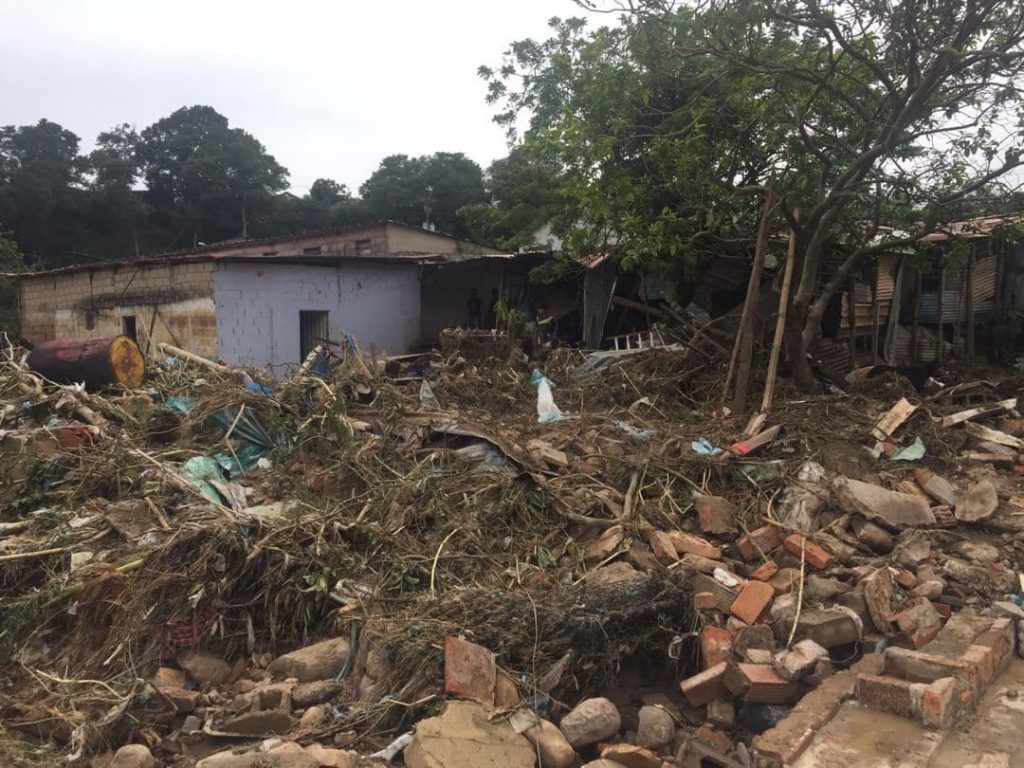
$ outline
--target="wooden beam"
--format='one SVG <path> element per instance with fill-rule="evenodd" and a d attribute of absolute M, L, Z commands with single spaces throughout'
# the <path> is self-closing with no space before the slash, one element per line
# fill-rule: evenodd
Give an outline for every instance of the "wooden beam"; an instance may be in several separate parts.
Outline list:
<path fill-rule="evenodd" d="M 871 334 L 872 354 L 872 364 L 878 364 L 880 360 L 878 348 L 879 344 L 880 303 L 878 292 L 879 275 L 880 271 L 879 267 L 876 263 L 872 302 L 872 330 Z"/>
<path fill-rule="evenodd" d="M 940 421 L 940 427 L 947 428 L 971 420 L 978 417 L 994 414 L 999 412 L 1016 408 L 1018 402 L 1017 398 L 1006 399 L 989 406 L 981 406 L 958 412 L 942 418 Z"/>
<path fill-rule="evenodd" d="M 787 319 L 789 299 L 796 257 L 796 233 L 791 229 L 789 239 L 783 282 L 781 289 L 777 314 L 775 333 L 771 350 L 761 406 L 761 413 L 766 414 L 772 403 L 777 375 L 779 358 Z M 793 213 L 798 216 L 798 211 Z"/>
<path fill-rule="evenodd" d="M 969 421 L 965 423 L 965 430 L 972 436 L 984 441 L 988 441 L 1020 450 L 1024 448 L 1024 440 L 985 426 Z"/>
<path fill-rule="evenodd" d="M 974 277 L 975 257 L 973 243 L 969 250 L 966 281 L 966 351 L 969 364 L 973 363 L 975 354 L 975 315 L 974 292 Z"/>
<path fill-rule="evenodd" d="M 917 406 L 912 404 L 904 398 L 901 398 L 883 417 L 872 430 L 872 436 L 879 440 L 883 440 L 887 439 L 917 410 Z"/>
<path fill-rule="evenodd" d="M 915 288 L 912 315 L 911 348 L 911 359 L 914 364 L 918 363 L 920 359 L 919 338 L 919 308 L 922 286 L 922 277 L 920 267 L 916 265 L 915 270 Z"/>
<path fill-rule="evenodd" d="M 848 293 L 848 323 L 849 337 L 848 341 L 849 365 L 851 371 L 857 367 L 856 358 L 856 332 L 855 283 L 851 280 Z"/>

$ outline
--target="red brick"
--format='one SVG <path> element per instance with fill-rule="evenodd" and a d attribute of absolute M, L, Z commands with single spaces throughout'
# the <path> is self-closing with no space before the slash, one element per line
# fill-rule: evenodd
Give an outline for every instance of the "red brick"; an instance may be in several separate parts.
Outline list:
<path fill-rule="evenodd" d="M 799 571 L 791 568 L 782 568 L 775 575 L 768 579 L 768 583 L 772 586 L 777 595 L 786 594 L 790 592 L 798 586 L 799 582 Z"/>
<path fill-rule="evenodd" d="M 722 754 L 727 754 L 732 750 L 734 745 L 727 735 L 709 725 L 703 725 L 696 732 L 694 738 L 699 741 L 711 747 Z"/>
<path fill-rule="evenodd" d="M 740 538 L 737 543 L 737 548 L 745 560 L 752 561 L 758 558 L 762 553 L 766 555 L 772 550 L 781 545 L 782 541 L 782 534 L 776 526 L 767 525 L 754 530 Z"/>
<path fill-rule="evenodd" d="M 907 589 L 912 589 L 917 585 L 918 580 L 915 574 L 905 569 L 901 569 L 896 573 L 895 578 L 896 582 Z"/>
<path fill-rule="evenodd" d="M 714 609 L 717 604 L 717 598 L 713 593 L 707 592 L 697 592 L 694 597 L 694 606 L 699 610 L 707 610 Z"/>
<path fill-rule="evenodd" d="M 749 575 L 751 579 L 767 582 L 779 572 L 779 566 L 774 561 L 769 560 Z"/>
<path fill-rule="evenodd" d="M 748 624 L 754 624 L 770 605 L 775 595 L 775 590 L 768 584 L 758 581 L 749 581 L 744 585 L 730 608 L 730 613 Z"/>
<path fill-rule="evenodd" d="M 941 617 L 947 619 L 951 616 L 952 612 L 952 607 L 949 605 L 932 601 L 932 606 Z"/>
<path fill-rule="evenodd" d="M 721 548 L 715 546 L 705 539 L 697 536 L 680 531 L 670 531 L 668 535 L 676 551 L 680 557 L 686 554 L 695 554 L 713 560 L 722 560 Z"/>
<path fill-rule="evenodd" d="M 804 548 L 804 557 L 807 563 L 819 570 L 825 570 L 834 559 L 831 553 L 799 534 L 792 534 L 785 539 L 783 543 L 785 549 L 796 557 L 801 556 L 801 548 Z"/>
<path fill-rule="evenodd" d="M 678 558 L 677 551 L 671 538 L 668 533 L 658 530 L 650 530 L 647 534 L 648 542 L 655 557 L 662 563 L 668 563 L 675 562 Z"/>
<path fill-rule="evenodd" d="M 753 703 L 776 704 L 792 702 L 799 696 L 799 683 L 786 680 L 776 673 L 771 665 L 740 663 L 730 667 L 726 675 L 726 686 L 734 695 L 742 697 L 745 702 Z"/>
<path fill-rule="evenodd" d="M 695 505 L 699 518 L 701 531 L 706 534 L 711 534 L 719 536 L 735 537 L 736 528 L 735 517 L 735 506 L 725 498 L 713 496 L 700 496 L 695 499 Z"/>
<path fill-rule="evenodd" d="M 783 756 L 783 764 L 788 765 L 793 764 L 812 742 L 816 733 L 812 728 L 807 728 L 793 744 L 789 750 Z"/>
<path fill-rule="evenodd" d="M 445 691 L 450 694 L 464 697 L 493 705 L 496 680 L 496 668 L 494 654 L 482 646 L 454 637 L 446 637 L 444 642 L 445 656 Z"/>
<path fill-rule="evenodd" d="M 922 694 L 921 707 L 921 715 L 923 724 L 928 728 L 947 729 L 953 726 L 957 716 L 960 699 L 958 695 L 959 686 L 954 678 L 949 677 L 938 680 L 929 685 Z"/>
<path fill-rule="evenodd" d="M 697 707 L 704 705 L 713 700 L 725 697 L 727 693 L 724 680 L 728 665 L 723 662 L 711 668 L 680 682 L 680 689 L 690 706 Z"/>
<path fill-rule="evenodd" d="M 709 625 L 702 628 L 699 635 L 702 663 L 702 668 L 708 669 L 721 663 L 730 661 L 732 657 L 733 643 L 733 637 L 728 629 Z"/>
<path fill-rule="evenodd" d="M 609 744 L 599 751 L 602 759 L 631 768 L 661 768 L 662 760 L 654 752 L 641 747 L 629 744 Z"/>

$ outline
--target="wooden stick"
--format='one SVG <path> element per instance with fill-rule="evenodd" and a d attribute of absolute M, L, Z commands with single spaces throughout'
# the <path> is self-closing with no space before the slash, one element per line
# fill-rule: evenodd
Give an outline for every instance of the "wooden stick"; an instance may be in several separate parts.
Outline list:
<path fill-rule="evenodd" d="M 70 547 L 55 548 L 30 552 L 18 553 L 0 556 L 0 562 L 7 562 L 19 560 L 28 559 L 62 553 L 68 551 Z"/>
<path fill-rule="evenodd" d="M 937 362 L 941 367 L 944 361 L 944 320 L 943 316 L 944 312 L 945 274 L 945 264 L 943 260 L 940 272 L 939 279 L 938 309 L 937 335 L 938 339 Z"/>
<path fill-rule="evenodd" d="M 973 244 L 971 245 L 968 258 L 966 281 L 966 350 L 968 362 L 973 364 L 975 353 L 975 314 L 974 291 L 974 277 L 975 257 Z"/>
<path fill-rule="evenodd" d="M 849 338 L 848 339 L 849 366 L 851 371 L 857 367 L 856 358 L 856 331 L 857 327 L 856 318 L 856 297 L 855 284 L 851 279 L 848 296 L 848 305 L 847 309 Z"/>
<path fill-rule="evenodd" d="M 774 338 L 770 354 L 767 374 L 761 406 L 761 414 L 767 413 L 772 403 L 774 393 L 778 367 L 778 362 L 787 319 L 789 298 L 796 256 L 796 233 L 791 228 L 788 245 L 787 258 L 781 290 Z M 798 210 L 793 214 L 799 216 Z"/>
<path fill-rule="evenodd" d="M 801 556 L 800 579 L 797 600 L 797 605 L 792 627 L 786 645 L 787 650 L 791 647 L 797 628 L 802 608 L 805 578 L 806 562 L 805 564 L 806 554 L 805 549 L 806 541 L 806 537 L 801 537 Z"/>
<path fill-rule="evenodd" d="M 879 364 L 879 358 L 878 349 L 879 343 L 880 303 L 878 292 L 878 288 L 880 273 L 879 267 L 876 263 L 872 302 L 872 332 L 871 336 L 872 350 L 872 364 Z"/>
<path fill-rule="evenodd" d="M 916 281 L 912 314 L 911 353 L 911 359 L 914 364 L 918 363 L 920 359 L 919 338 L 919 308 L 922 285 L 922 275 L 919 267 L 915 267 Z"/>

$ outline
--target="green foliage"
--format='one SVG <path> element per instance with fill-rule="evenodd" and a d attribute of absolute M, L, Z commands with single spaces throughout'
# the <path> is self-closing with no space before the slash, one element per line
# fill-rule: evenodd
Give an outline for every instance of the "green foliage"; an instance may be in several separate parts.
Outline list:
<path fill-rule="evenodd" d="M 18 295 L 16 287 L 11 281 L 0 274 L 0 333 L 6 333 L 9 337 L 17 338 L 19 331 Z M 25 267 L 24 259 L 12 240 L 0 232 L 0 273 L 9 273 L 23 271 Z"/>
<path fill-rule="evenodd" d="M 468 236 L 469 232 L 457 212 L 464 207 L 481 203 L 486 200 L 482 171 L 478 165 L 461 153 L 442 153 L 412 158 L 405 155 L 393 155 L 383 159 L 379 167 L 360 188 L 360 194 L 368 210 L 378 219 L 389 219 L 417 226 L 428 220 L 433 223 L 438 231 L 462 237 Z"/>

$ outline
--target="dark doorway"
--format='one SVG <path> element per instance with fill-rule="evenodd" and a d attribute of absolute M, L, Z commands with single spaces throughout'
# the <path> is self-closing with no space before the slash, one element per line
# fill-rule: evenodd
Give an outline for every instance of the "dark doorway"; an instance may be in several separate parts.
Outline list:
<path fill-rule="evenodd" d="M 121 317 L 122 329 L 122 334 L 131 338 L 137 341 L 136 315 L 125 315 Z"/>
<path fill-rule="evenodd" d="M 300 311 L 300 361 L 305 359 L 310 352 L 323 341 L 329 340 L 328 311 Z"/>

